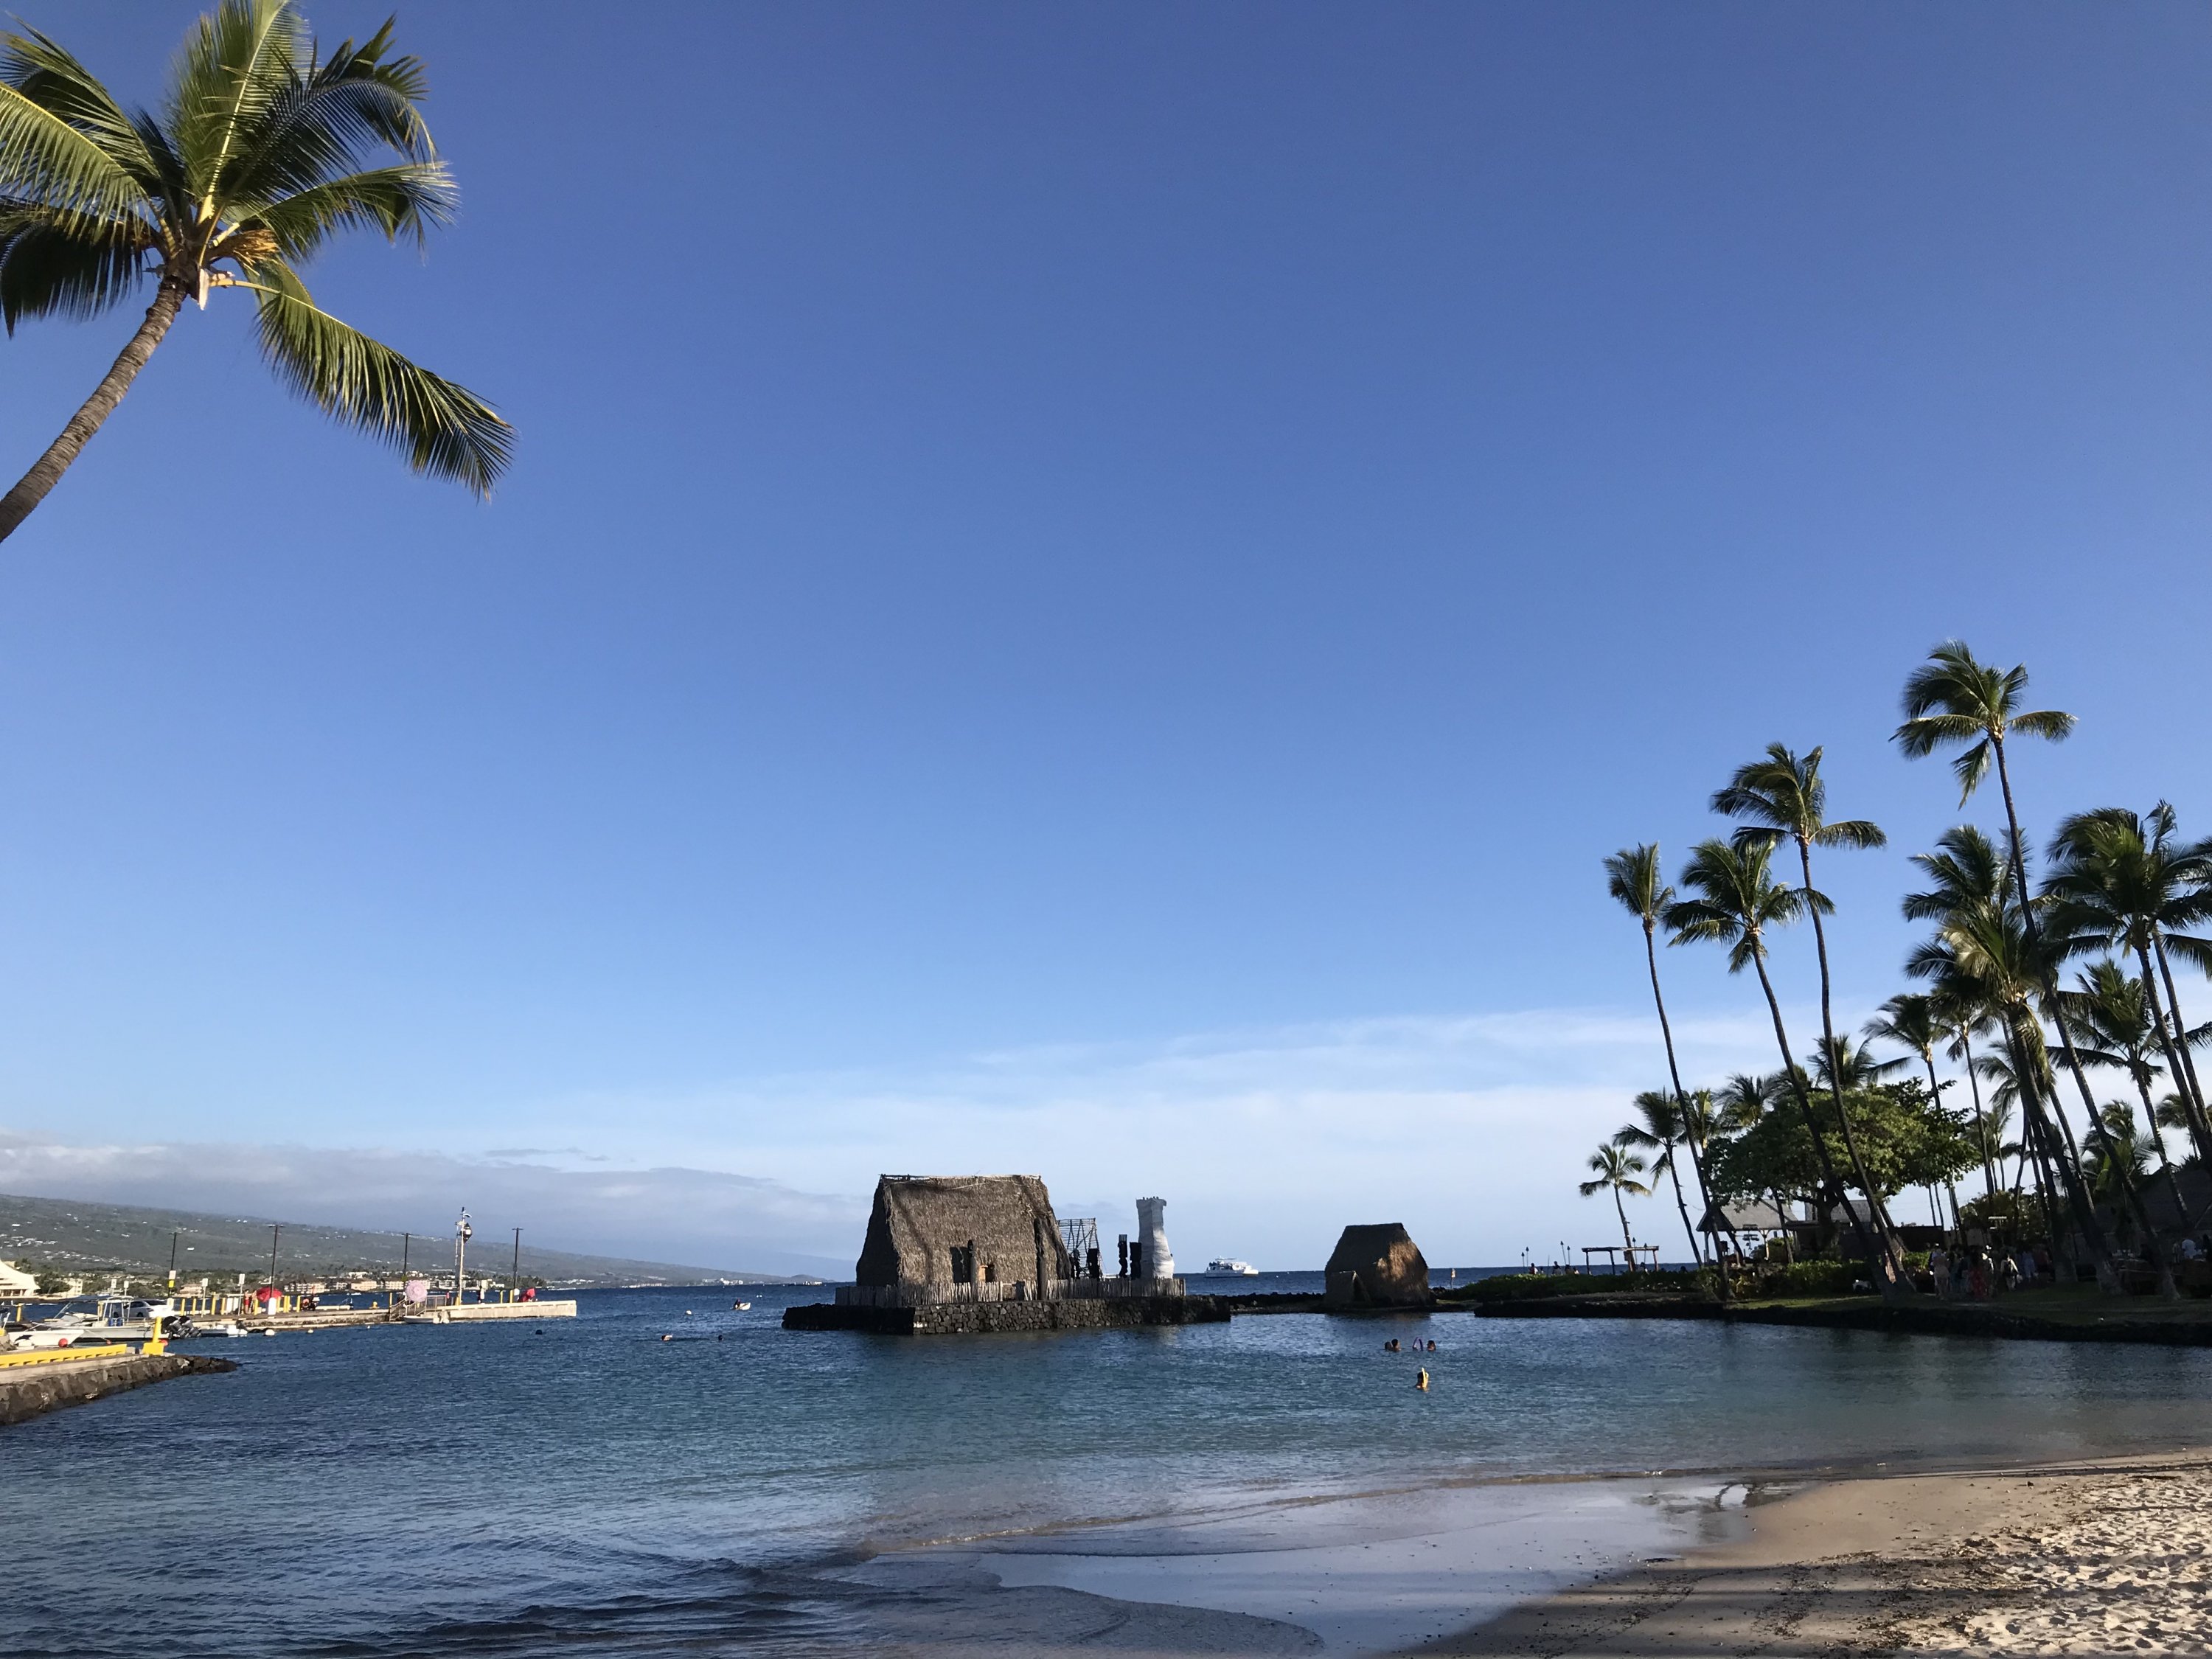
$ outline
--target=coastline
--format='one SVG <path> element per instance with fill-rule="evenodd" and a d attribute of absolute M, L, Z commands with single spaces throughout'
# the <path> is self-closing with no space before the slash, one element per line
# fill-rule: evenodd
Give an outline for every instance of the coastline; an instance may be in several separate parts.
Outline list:
<path fill-rule="evenodd" d="M 1153 1656 L 1286 1653 L 1516 1659 L 1653 1656 L 1680 1659 L 1747 1653 L 2142 1654 L 2212 1653 L 2212 1446 L 2176 1451 L 2003 1467 L 1775 1470 L 1731 1479 L 1701 1474 L 1520 1479 L 1264 1502 L 1209 1517 L 1137 1522 L 883 1556 L 840 1577 L 921 1596 L 967 1639 L 920 1641 L 925 1625 L 898 1617 L 876 1627 L 888 1653 L 985 1653 L 1017 1626 L 1021 1650 L 1044 1655 L 1101 1650 Z"/>
<path fill-rule="evenodd" d="M 1983 1470 L 1861 1475 L 1829 1481 L 1753 1510 L 1747 1536 L 1694 1550 L 1678 1560 L 1653 1559 L 1399 1651 L 1424 1656 L 1667 1656 L 1668 1659 L 1734 1653 L 2174 1654 L 2212 1652 L 2212 1448 L 2174 1453 Z"/>

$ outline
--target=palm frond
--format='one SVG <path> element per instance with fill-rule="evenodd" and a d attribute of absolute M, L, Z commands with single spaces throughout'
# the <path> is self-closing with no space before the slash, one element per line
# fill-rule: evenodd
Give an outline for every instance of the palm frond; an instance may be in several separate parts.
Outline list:
<path fill-rule="evenodd" d="M 1674 896 L 1672 888 L 1663 885 L 1660 878 L 1660 849 L 1656 843 L 1636 845 L 1607 856 L 1603 862 L 1607 878 L 1607 894 L 1650 927 Z"/>
<path fill-rule="evenodd" d="M 308 257 L 332 235 L 347 228 L 373 228 L 392 240 L 410 234 L 420 246 L 430 228 L 451 222 L 458 200 L 450 173 L 442 162 L 409 162 L 351 173 L 264 204 L 232 203 L 231 209 L 241 228 L 266 229 L 274 237 L 283 258 L 291 263 Z"/>
<path fill-rule="evenodd" d="M 131 218 L 99 223 L 33 202 L 0 199 L 0 319 L 11 337 L 20 319 L 53 315 L 82 319 L 100 314 L 125 298 L 143 278 L 149 240 L 143 226 Z"/>
<path fill-rule="evenodd" d="M 257 268 L 256 281 L 242 284 L 257 293 L 262 348 L 279 376 L 331 415 L 400 447 L 416 471 L 462 483 L 480 496 L 487 495 L 511 458 L 512 430 L 491 407 L 455 383 L 424 369 L 317 307 L 295 275 L 275 261 Z"/>
<path fill-rule="evenodd" d="M 1814 844 L 1824 847 L 1839 847 L 1859 850 L 1880 849 L 1887 844 L 1886 833 L 1869 820 L 1843 820 L 1825 823 L 1813 837 Z"/>
<path fill-rule="evenodd" d="M 1892 737 L 1908 758 L 1921 758 L 1949 744 L 1971 740 L 1985 729 L 1979 721 L 1967 715 L 1939 713 L 1917 715 L 1900 725 Z"/>
<path fill-rule="evenodd" d="M 157 171 L 138 127 L 103 85 L 79 60 L 47 36 L 33 29 L 0 40 L 0 81 L 86 137 L 145 191 L 151 192 L 158 186 Z"/>
<path fill-rule="evenodd" d="M 2055 710 L 2031 711 L 2013 716 L 2009 722 L 2011 731 L 2051 741 L 2063 741 L 2074 731 L 2077 723 L 2076 717 L 2070 714 Z"/>
<path fill-rule="evenodd" d="M 302 22 L 287 0 L 222 0 L 216 10 L 203 16 L 185 44 L 173 77 L 167 125 L 185 168 L 187 185 L 204 214 L 211 210 L 233 167 L 246 154 L 250 135 L 296 81 L 301 63 L 310 50 Z"/>
<path fill-rule="evenodd" d="M 146 193 L 139 183 L 97 140 L 14 87 L 0 82 L 0 190 L 90 219 L 108 220 L 124 217 L 143 206 Z"/>

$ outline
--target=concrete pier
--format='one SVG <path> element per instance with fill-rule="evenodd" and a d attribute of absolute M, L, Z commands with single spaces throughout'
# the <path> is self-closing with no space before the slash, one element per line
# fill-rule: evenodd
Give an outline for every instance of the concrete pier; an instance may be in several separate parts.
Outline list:
<path fill-rule="evenodd" d="M 0 1364 L 0 1425 L 16 1424 L 52 1410 L 181 1376 L 236 1370 L 237 1362 L 211 1356 L 170 1353 L 146 1354 L 125 1352 L 76 1358 L 9 1356 L 14 1363 Z"/>

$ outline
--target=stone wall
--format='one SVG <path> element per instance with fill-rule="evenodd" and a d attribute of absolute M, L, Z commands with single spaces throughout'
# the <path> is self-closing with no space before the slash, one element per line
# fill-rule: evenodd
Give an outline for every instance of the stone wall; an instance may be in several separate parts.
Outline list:
<path fill-rule="evenodd" d="M 237 1362 L 211 1356 L 167 1354 L 135 1354 L 76 1362 L 64 1361 L 0 1370 L 0 1425 L 15 1424 L 59 1407 L 82 1403 L 159 1381 L 188 1374 L 235 1370 Z"/>
<path fill-rule="evenodd" d="M 795 1330 L 857 1330 L 893 1334 L 975 1334 L 1000 1333 L 1122 1328 L 1150 1325 L 1177 1325 L 1228 1322 L 1231 1316 L 1226 1298 L 1204 1296 L 1161 1296 L 1154 1297 L 988 1303 L 945 1302 L 907 1308 L 853 1307 L 830 1304 L 805 1304 L 786 1310 L 783 1328 Z"/>

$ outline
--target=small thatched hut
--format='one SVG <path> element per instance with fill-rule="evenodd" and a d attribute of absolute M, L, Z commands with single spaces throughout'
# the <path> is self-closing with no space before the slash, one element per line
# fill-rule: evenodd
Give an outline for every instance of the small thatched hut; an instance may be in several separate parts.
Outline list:
<path fill-rule="evenodd" d="M 1324 1305 L 1332 1308 L 1428 1307 L 1431 1302 L 1427 1263 L 1401 1223 L 1346 1225 L 1326 1267 Z"/>
<path fill-rule="evenodd" d="M 904 1286 L 912 1296 L 948 1292 L 955 1285 L 1025 1282 L 1031 1286 L 1071 1277 L 1058 1225 L 1044 1183 L 1036 1176 L 884 1176 L 879 1181 L 854 1279 L 860 1286 Z"/>

